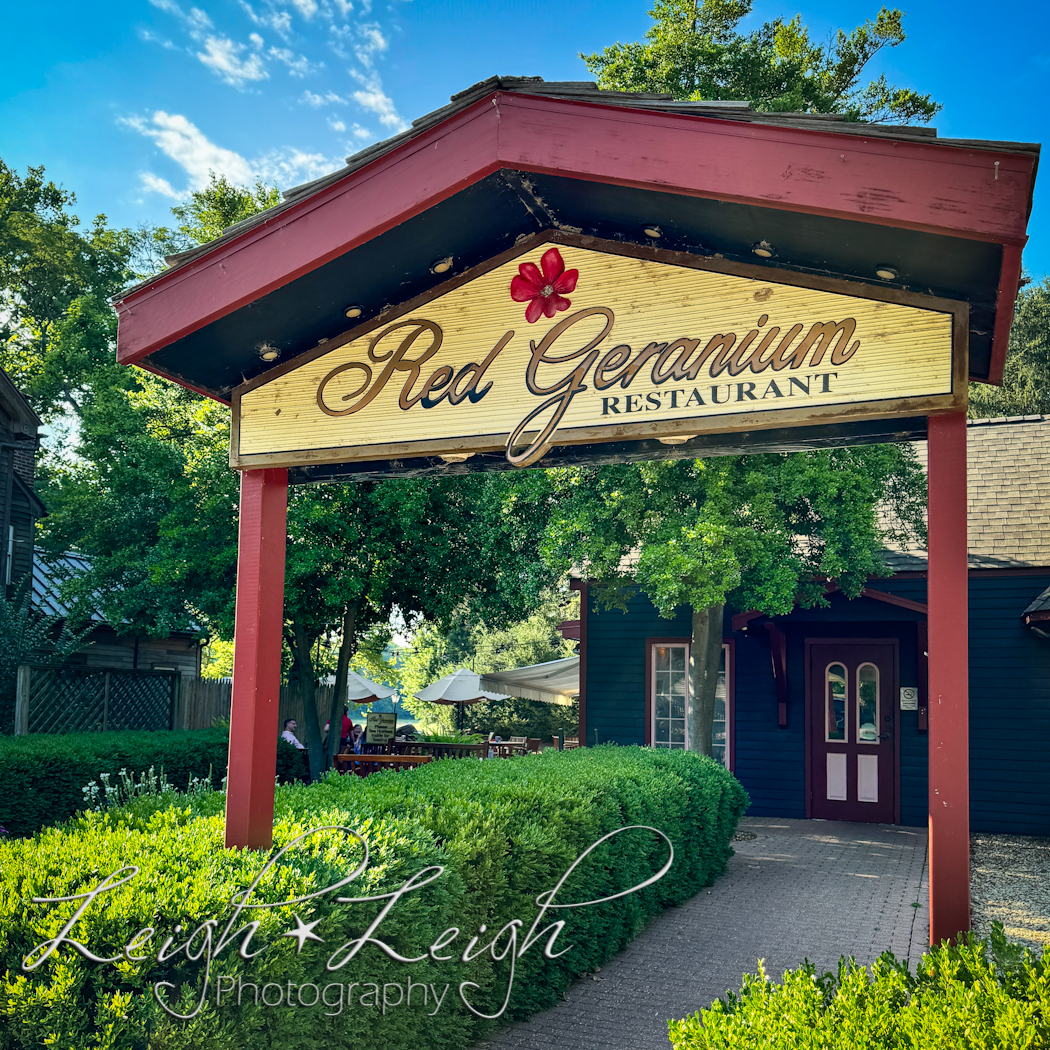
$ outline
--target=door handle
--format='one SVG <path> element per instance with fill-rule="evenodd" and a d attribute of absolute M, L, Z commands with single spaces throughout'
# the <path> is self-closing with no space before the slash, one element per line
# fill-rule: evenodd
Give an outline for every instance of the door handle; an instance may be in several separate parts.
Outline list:
<path fill-rule="evenodd" d="M 887 740 L 891 739 L 891 735 L 888 731 L 880 735 L 879 740 Z"/>

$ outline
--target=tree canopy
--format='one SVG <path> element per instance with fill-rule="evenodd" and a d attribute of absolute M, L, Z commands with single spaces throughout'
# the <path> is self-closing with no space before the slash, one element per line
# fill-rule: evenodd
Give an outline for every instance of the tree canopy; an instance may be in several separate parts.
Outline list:
<path fill-rule="evenodd" d="M 1043 280 L 1023 287 L 1017 300 L 1002 384 L 999 388 L 978 383 L 970 383 L 970 416 L 976 418 L 1036 414 L 1050 414 L 1050 276 L 1044 276 Z"/>
<path fill-rule="evenodd" d="M 666 92 L 681 100 L 747 100 L 756 111 L 837 113 L 853 120 L 927 123 L 942 107 L 929 96 L 890 84 L 884 74 L 863 83 L 864 68 L 882 50 L 899 46 L 905 39 L 902 11 L 882 7 L 875 17 L 848 32 L 840 29 L 827 43 L 814 43 L 799 14 L 788 22 L 778 17 L 747 33 L 738 27 L 752 9 L 752 0 L 657 0 L 649 13 L 654 23 L 640 42 L 614 44 L 595 53 L 581 56 L 603 89 L 636 92 Z"/>
<path fill-rule="evenodd" d="M 85 236 L 68 210 L 74 199 L 33 168 L 24 179 L 4 169 L 9 210 L 24 233 L 3 278 L 11 315 L 2 360 L 27 387 L 46 419 L 70 419 L 70 441 L 45 458 L 42 486 L 51 513 L 42 526 L 42 542 L 56 553 L 75 548 L 91 559 L 90 572 L 65 584 L 66 597 L 89 599 L 118 631 L 162 637 L 175 630 L 232 638 L 237 550 L 238 475 L 228 467 L 229 409 L 143 371 L 119 367 L 114 360 L 115 319 L 107 298 L 136 275 L 136 260 L 159 249 L 190 246 L 280 199 L 276 188 L 243 189 L 217 177 L 175 209 L 176 230 L 109 231 L 102 216 Z M 452 467 L 446 477 L 301 487 L 290 492 L 285 597 L 286 668 L 304 701 L 307 741 L 315 774 L 324 762 L 314 696 L 318 643 L 335 646 L 336 696 L 345 696 L 345 674 L 361 640 L 388 623 L 395 609 L 443 624 L 464 615 L 499 628 L 532 612 L 552 577 L 537 550 L 545 519 L 545 487 L 526 477 L 456 474 Z M 73 331 L 91 334 L 77 343 Z"/>

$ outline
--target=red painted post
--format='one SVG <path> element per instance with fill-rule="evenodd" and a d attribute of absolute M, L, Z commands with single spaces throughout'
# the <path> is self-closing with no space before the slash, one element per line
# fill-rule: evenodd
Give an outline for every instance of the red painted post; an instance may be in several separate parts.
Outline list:
<path fill-rule="evenodd" d="M 928 678 L 930 944 L 952 939 L 970 928 L 969 845 L 968 603 L 966 418 L 964 412 L 928 418 Z"/>
<path fill-rule="evenodd" d="M 283 614 L 288 472 L 284 469 L 244 470 L 241 479 L 234 660 L 225 831 L 225 846 L 268 849 L 272 842 Z"/>

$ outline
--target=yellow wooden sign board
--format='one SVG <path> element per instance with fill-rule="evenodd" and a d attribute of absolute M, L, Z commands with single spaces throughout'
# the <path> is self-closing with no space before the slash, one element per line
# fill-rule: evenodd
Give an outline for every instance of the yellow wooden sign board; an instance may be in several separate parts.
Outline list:
<path fill-rule="evenodd" d="M 699 434 L 930 414 L 966 406 L 966 305 L 892 290 L 725 264 L 561 243 L 540 245 L 458 281 L 427 301 L 407 305 L 235 390 L 232 465 L 242 468 L 336 463 L 424 456 L 462 457 L 504 448 L 511 464 L 535 464 L 551 446 L 655 438 L 673 444 Z"/>

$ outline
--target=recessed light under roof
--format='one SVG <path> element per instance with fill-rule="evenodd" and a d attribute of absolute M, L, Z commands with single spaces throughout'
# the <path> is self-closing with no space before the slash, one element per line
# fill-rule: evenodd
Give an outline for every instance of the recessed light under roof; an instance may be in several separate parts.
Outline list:
<path fill-rule="evenodd" d="M 258 348 L 258 352 L 261 359 L 266 362 L 271 362 L 277 359 L 280 355 L 280 351 L 269 344 L 263 344 Z"/>
<path fill-rule="evenodd" d="M 648 237 L 656 239 L 662 236 L 662 229 L 657 225 L 651 224 L 643 227 L 643 233 Z"/>
<path fill-rule="evenodd" d="M 344 308 L 344 316 L 349 319 L 355 319 L 361 317 L 364 309 L 359 305 L 355 304 L 351 304 Z"/>
<path fill-rule="evenodd" d="M 752 247 L 753 253 L 763 258 L 772 258 L 775 254 L 775 250 L 774 246 L 765 240 L 762 240 Z"/>
<path fill-rule="evenodd" d="M 698 434 L 692 433 L 690 434 L 673 435 L 657 438 L 660 443 L 668 445 L 676 445 L 683 444 L 698 436 Z"/>
<path fill-rule="evenodd" d="M 452 268 L 453 260 L 451 256 L 447 256 L 437 260 L 432 263 L 430 268 L 433 273 L 438 274 L 442 274 L 447 272 Z"/>
<path fill-rule="evenodd" d="M 899 271 L 895 268 L 891 266 L 883 264 L 878 264 L 875 269 L 875 273 L 880 279 L 888 281 L 896 280 L 899 276 Z"/>
<path fill-rule="evenodd" d="M 451 453 L 441 454 L 440 457 L 445 463 L 463 463 L 475 454 L 471 452 L 466 452 L 464 453 Z"/>

